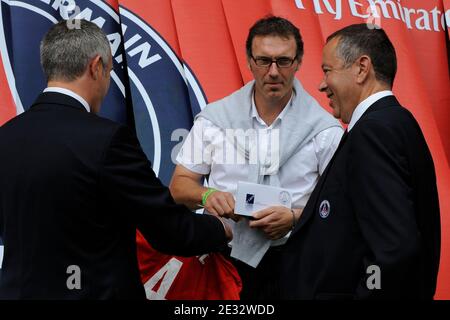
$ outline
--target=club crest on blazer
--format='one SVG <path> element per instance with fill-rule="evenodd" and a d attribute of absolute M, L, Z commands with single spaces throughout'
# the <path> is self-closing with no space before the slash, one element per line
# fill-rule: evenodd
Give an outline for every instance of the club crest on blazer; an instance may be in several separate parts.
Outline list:
<path fill-rule="evenodd" d="M 331 208 L 330 204 L 328 200 L 323 200 L 320 205 L 319 208 L 319 213 L 320 217 L 325 219 L 326 218 L 329 216 L 331 209 Z"/>

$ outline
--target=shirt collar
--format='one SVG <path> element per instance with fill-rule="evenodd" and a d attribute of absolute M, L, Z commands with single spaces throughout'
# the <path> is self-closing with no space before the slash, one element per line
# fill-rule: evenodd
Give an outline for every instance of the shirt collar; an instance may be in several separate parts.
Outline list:
<path fill-rule="evenodd" d="M 356 123 L 361 117 L 369 107 L 379 100 L 387 96 L 393 95 L 393 92 L 389 90 L 384 90 L 373 94 L 364 100 L 357 106 L 353 112 L 352 116 L 347 128 L 347 131 L 350 131 Z"/>
<path fill-rule="evenodd" d="M 88 112 L 90 112 L 90 107 L 86 100 L 74 92 L 68 89 L 59 87 L 46 87 L 43 92 L 54 92 L 64 94 L 69 96 L 75 99 L 81 103 Z"/>
<path fill-rule="evenodd" d="M 262 119 L 259 115 L 256 106 L 254 92 L 253 93 L 252 98 L 251 113 L 251 117 L 256 119 L 261 125 L 267 126 L 267 124 Z M 295 93 L 294 89 L 289 100 L 283 109 L 274 121 L 271 126 L 277 122 L 279 120 L 281 121 L 287 111 L 288 107 L 292 104 Z"/>

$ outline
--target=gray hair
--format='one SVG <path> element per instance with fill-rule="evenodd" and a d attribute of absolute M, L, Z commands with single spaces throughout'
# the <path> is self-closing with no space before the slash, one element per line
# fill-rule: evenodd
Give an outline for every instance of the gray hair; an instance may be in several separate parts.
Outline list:
<path fill-rule="evenodd" d="M 111 53 L 110 44 L 104 32 L 98 26 L 91 22 L 84 20 L 78 20 L 75 24 L 71 23 L 70 25 L 65 21 L 61 21 L 53 26 L 46 34 L 41 42 L 40 49 L 40 56 L 42 68 L 48 80 L 56 80 L 73 81 L 82 75 L 90 61 L 96 56 L 99 55 L 102 61 L 104 72 L 108 72 L 107 68 Z"/>
<path fill-rule="evenodd" d="M 386 83 L 392 88 L 397 70 L 397 61 L 395 49 L 393 45 L 384 30 L 373 25 L 363 23 L 351 25 L 339 30 L 332 34 L 327 39 L 327 43 L 336 38 L 338 42 L 336 49 L 338 57 L 344 61 L 345 67 L 348 67 L 356 61 L 361 55 L 368 55 L 371 59 L 375 71 L 376 79 Z"/>

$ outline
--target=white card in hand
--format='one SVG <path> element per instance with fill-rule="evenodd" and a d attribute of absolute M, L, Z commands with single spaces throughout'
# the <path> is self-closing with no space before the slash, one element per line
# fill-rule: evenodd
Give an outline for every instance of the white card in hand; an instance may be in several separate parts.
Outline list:
<path fill-rule="evenodd" d="M 237 187 L 235 210 L 235 214 L 246 216 L 253 216 L 254 213 L 270 206 L 283 206 L 291 209 L 292 196 L 290 192 L 282 188 L 258 184 L 239 181 Z"/>

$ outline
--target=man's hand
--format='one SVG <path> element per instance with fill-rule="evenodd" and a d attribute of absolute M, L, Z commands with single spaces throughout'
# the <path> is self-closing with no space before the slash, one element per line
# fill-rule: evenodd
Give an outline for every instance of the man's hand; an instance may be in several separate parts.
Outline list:
<path fill-rule="evenodd" d="M 218 217 L 218 218 L 222 223 L 224 227 L 225 230 L 225 234 L 228 241 L 229 243 L 233 238 L 233 236 L 232 229 L 225 219 Z"/>
<path fill-rule="evenodd" d="M 235 202 L 234 198 L 232 194 L 228 192 L 215 191 L 208 196 L 204 207 L 208 212 L 219 217 L 231 218 L 236 221 L 240 218 L 234 214 Z"/>
<path fill-rule="evenodd" d="M 250 221 L 249 226 L 252 228 L 258 228 L 264 231 L 267 237 L 272 240 L 276 240 L 281 238 L 287 234 L 292 228 L 293 224 L 293 215 L 292 211 L 288 208 L 281 206 L 272 206 L 256 212 L 253 216 L 256 220 Z M 296 221 L 297 221 L 301 213 L 300 209 L 296 209 Z"/>

